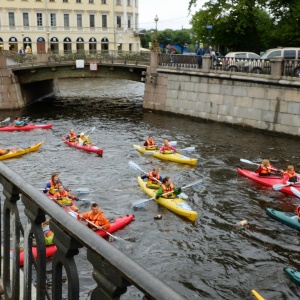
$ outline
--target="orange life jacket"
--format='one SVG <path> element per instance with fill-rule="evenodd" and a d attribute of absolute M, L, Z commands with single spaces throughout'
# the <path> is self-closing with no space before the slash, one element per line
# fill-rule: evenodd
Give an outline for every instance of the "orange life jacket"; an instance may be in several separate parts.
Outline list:
<path fill-rule="evenodd" d="M 289 179 L 290 178 L 298 175 L 296 173 L 295 170 L 292 174 L 287 171 L 286 172 L 285 170 L 284 175 L 288 175 Z"/>
<path fill-rule="evenodd" d="M 69 141 L 75 141 L 77 137 L 76 133 L 72 133 L 74 134 L 69 133 L 69 135 L 68 133 Z"/>
<path fill-rule="evenodd" d="M 57 198 L 69 198 L 68 192 L 65 190 L 62 192 L 57 191 L 54 196 Z"/>
<path fill-rule="evenodd" d="M 1 149 L 0 147 L 0 155 L 3 155 L 8 153 L 9 151 L 10 150 Z"/>
<path fill-rule="evenodd" d="M 265 167 L 264 165 L 260 165 L 259 172 L 259 174 L 267 174 L 271 173 L 271 169 L 270 168 L 272 167 Z"/>
<path fill-rule="evenodd" d="M 300 220 L 300 207 L 299 205 L 296 209 L 296 212 Z"/>
<path fill-rule="evenodd" d="M 170 186 L 168 186 L 168 187 L 164 184 L 161 185 L 163 189 L 163 194 L 173 191 L 174 191 L 174 186 L 171 182 Z"/>
<path fill-rule="evenodd" d="M 152 171 L 150 172 L 149 173 L 149 180 L 153 182 L 151 183 L 156 183 L 156 184 L 160 182 L 158 182 L 160 178 L 160 176 L 158 172 L 157 175 L 154 176 Z M 156 178 L 157 180 L 153 179 Z"/>
<path fill-rule="evenodd" d="M 284 178 L 289 179 L 286 181 L 293 182 L 297 182 L 298 180 L 298 179 L 297 175 L 295 171 L 291 174 L 287 171 L 285 171 L 284 174 Z"/>
<path fill-rule="evenodd" d="M 45 238 L 46 237 L 48 237 L 52 235 L 54 233 L 50 230 L 45 233 L 44 231 Z"/>
<path fill-rule="evenodd" d="M 58 184 L 59 185 L 62 183 L 59 181 L 56 183 L 54 183 L 51 179 L 50 181 L 50 188 L 58 188 Z"/>
<path fill-rule="evenodd" d="M 146 140 L 147 146 L 154 146 L 155 144 L 154 140 L 150 141 L 151 140 Z"/>

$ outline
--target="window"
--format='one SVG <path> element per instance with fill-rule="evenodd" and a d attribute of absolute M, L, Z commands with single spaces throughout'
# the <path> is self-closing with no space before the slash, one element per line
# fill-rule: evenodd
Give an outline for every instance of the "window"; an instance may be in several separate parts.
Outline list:
<path fill-rule="evenodd" d="M 131 16 L 128 16 L 128 28 L 131 28 Z"/>
<path fill-rule="evenodd" d="M 43 22 L 42 13 L 37 13 L 37 25 L 38 27 L 43 26 Z"/>
<path fill-rule="evenodd" d="M 94 0 L 89 0 L 89 3 L 92 4 L 94 3 Z"/>
<path fill-rule="evenodd" d="M 127 0 L 127 6 L 131 6 L 131 0 Z"/>
<path fill-rule="evenodd" d="M 23 12 L 23 26 L 25 27 L 29 27 L 29 15 L 26 11 L 24 14 Z"/>
<path fill-rule="evenodd" d="M 121 5 L 121 0 L 116 0 L 116 5 Z"/>
<path fill-rule="evenodd" d="M 296 59 L 296 50 L 284 50 L 284 59 Z"/>
<path fill-rule="evenodd" d="M 50 16 L 50 26 L 52 27 L 56 27 L 57 25 L 56 18 L 56 14 L 55 13 L 51 13 Z"/>
<path fill-rule="evenodd" d="M 101 4 L 107 4 L 107 1 L 105 0 L 101 0 Z"/>
<path fill-rule="evenodd" d="M 15 26 L 15 17 L 14 12 L 10 12 L 8 13 L 9 17 L 9 26 Z"/>
<path fill-rule="evenodd" d="M 82 28 L 82 14 L 77 14 L 77 26 L 78 28 Z"/>
<path fill-rule="evenodd" d="M 76 3 L 81 3 L 81 0 L 76 0 Z"/>
<path fill-rule="evenodd" d="M 120 28 L 121 28 L 121 16 L 117 16 L 116 23 L 117 23 L 117 27 Z"/>
<path fill-rule="evenodd" d="M 270 52 L 266 58 L 269 59 L 271 59 L 276 56 L 281 56 L 281 50 L 278 50 Z"/>
<path fill-rule="evenodd" d="M 107 28 L 107 15 L 102 15 L 102 26 L 103 28 Z"/>
<path fill-rule="evenodd" d="M 133 44 L 131 43 L 129 43 L 129 52 L 132 52 L 133 46 Z"/>
<path fill-rule="evenodd" d="M 90 28 L 95 28 L 95 15 L 90 15 Z"/>
<path fill-rule="evenodd" d="M 64 3 L 68 3 L 68 0 L 63 0 Z"/>
<path fill-rule="evenodd" d="M 69 28 L 70 26 L 69 18 L 69 14 L 64 14 L 64 26 L 65 28 Z"/>

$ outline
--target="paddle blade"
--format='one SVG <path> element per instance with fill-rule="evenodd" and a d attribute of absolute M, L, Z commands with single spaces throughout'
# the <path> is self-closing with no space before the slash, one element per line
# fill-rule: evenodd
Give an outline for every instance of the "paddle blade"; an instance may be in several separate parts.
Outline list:
<path fill-rule="evenodd" d="M 247 164 L 258 165 L 260 164 L 258 164 L 253 162 L 245 159 L 240 159 L 240 161 Z"/>
<path fill-rule="evenodd" d="M 293 193 L 299 198 L 300 198 L 300 191 L 294 187 L 292 187 L 290 188 Z"/>
<path fill-rule="evenodd" d="M 187 200 L 188 199 L 188 195 L 187 195 L 183 192 L 179 194 L 178 197 L 184 199 L 182 200 Z"/>
<path fill-rule="evenodd" d="M 181 149 L 181 151 L 191 152 L 195 151 L 195 147 L 188 147 L 184 149 Z"/>
<path fill-rule="evenodd" d="M 128 164 L 128 166 L 134 169 L 135 170 L 141 171 L 144 172 L 137 164 L 132 161 L 129 161 Z"/>
<path fill-rule="evenodd" d="M 0 123 L 6 123 L 10 122 L 10 118 L 9 117 L 7 118 Z"/>
<path fill-rule="evenodd" d="M 148 199 L 144 199 L 135 201 L 132 203 L 132 207 L 135 208 L 139 208 L 145 206 L 145 204 L 149 201 L 154 199 L 152 198 Z"/>
<path fill-rule="evenodd" d="M 272 186 L 273 190 L 278 191 L 282 189 L 284 187 L 288 185 L 285 184 L 276 184 Z"/>
<path fill-rule="evenodd" d="M 77 192 L 81 194 L 89 194 L 89 188 L 77 188 L 76 191 Z"/>

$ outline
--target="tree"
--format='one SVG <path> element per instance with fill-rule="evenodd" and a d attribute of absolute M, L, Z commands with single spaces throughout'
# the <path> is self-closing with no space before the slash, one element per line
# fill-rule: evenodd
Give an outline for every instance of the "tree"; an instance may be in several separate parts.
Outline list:
<path fill-rule="evenodd" d="M 181 29 L 183 30 L 178 30 L 174 32 L 174 36 L 173 41 L 172 43 L 178 45 L 181 49 L 181 53 L 183 53 L 185 47 L 191 43 L 191 31 L 188 29 Z"/>

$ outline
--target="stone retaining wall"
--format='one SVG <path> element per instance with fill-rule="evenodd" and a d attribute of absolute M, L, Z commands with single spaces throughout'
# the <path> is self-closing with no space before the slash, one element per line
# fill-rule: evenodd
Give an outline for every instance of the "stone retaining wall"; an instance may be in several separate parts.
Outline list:
<path fill-rule="evenodd" d="M 299 116 L 300 110 L 300 79 L 290 77 L 286 78 L 277 76 L 266 75 L 246 74 L 214 72 L 215 73 L 194 71 L 174 70 L 158 68 L 157 75 L 155 83 L 150 83 L 148 74 L 145 90 L 144 101 L 144 108 L 158 110 L 167 111 L 201 118 L 216 121 L 252 127 L 265 130 L 300 135 L 300 120 Z"/>

